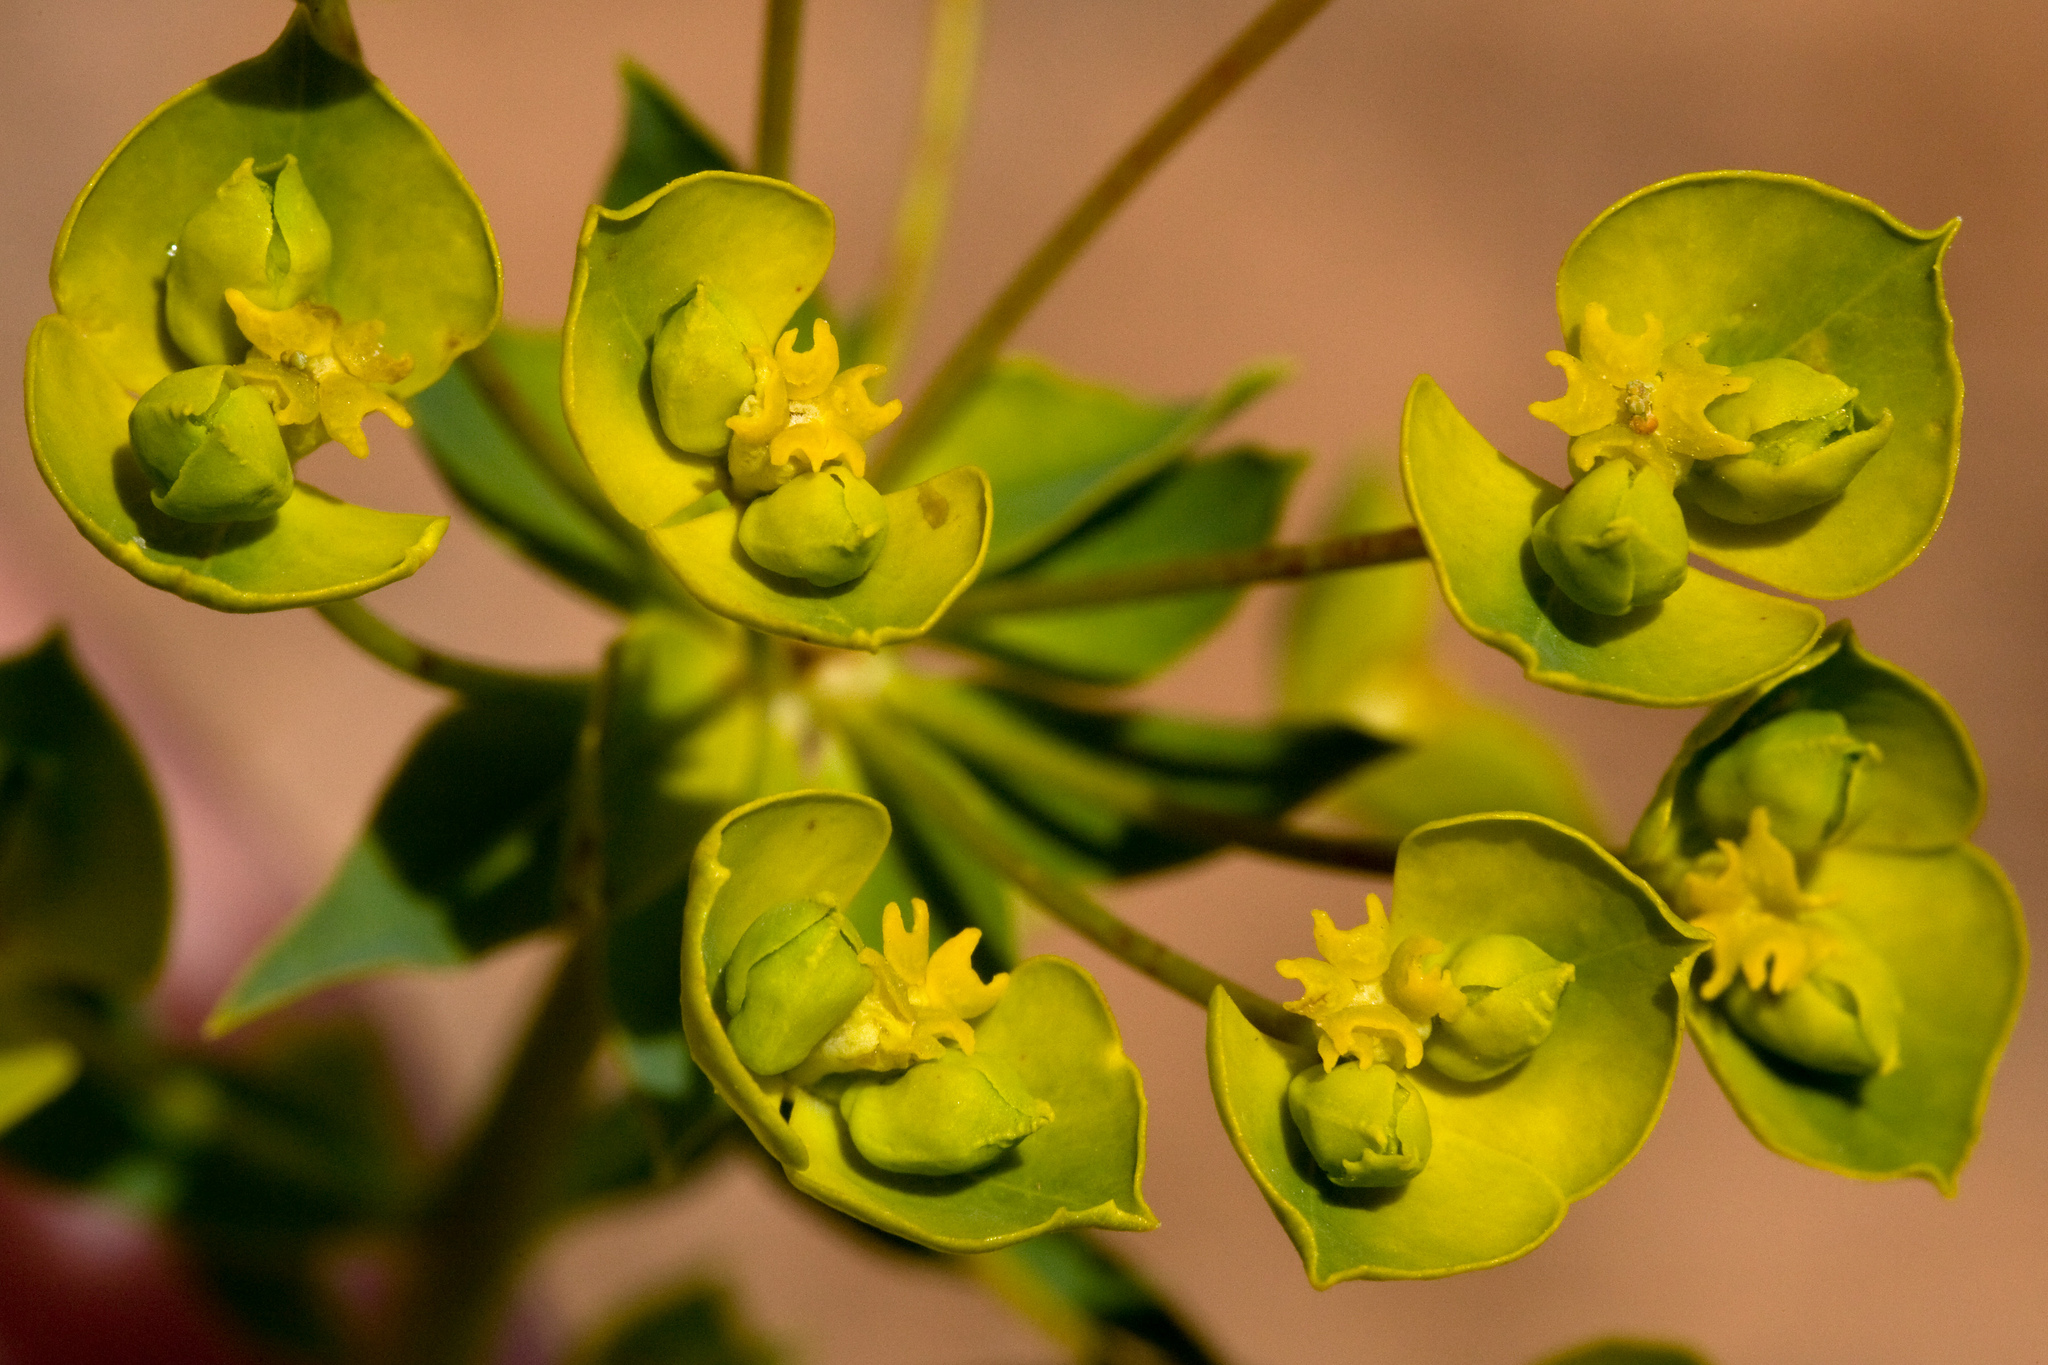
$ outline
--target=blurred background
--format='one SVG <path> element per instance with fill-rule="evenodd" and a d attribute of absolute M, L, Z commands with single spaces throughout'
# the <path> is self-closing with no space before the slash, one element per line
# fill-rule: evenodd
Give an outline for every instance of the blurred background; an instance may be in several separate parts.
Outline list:
<path fill-rule="evenodd" d="M 1565 246 L 1600 209 L 1639 186 L 1685 171 L 1734 167 L 1803 173 L 1865 195 L 1917 228 L 1963 219 L 1946 275 L 1969 392 L 1963 468 L 1945 528 L 1912 570 L 1848 606 L 1868 647 L 1927 678 L 1973 727 L 1994 792 L 1979 838 L 2031 900 L 2046 884 L 2048 539 L 2037 404 L 2048 402 L 2048 9 L 2019 0 L 1580 0 L 1339 0 L 1164 167 L 1025 326 L 1017 343 L 1081 374 L 1164 394 L 1197 393 L 1252 355 L 1295 357 L 1296 380 L 1238 420 L 1232 433 L 1319 456 L 1293 504 L 1289 533 L 1312 534 L 1352 460 L 1389 467 L 1403 397 L 1417 373 L 1432 373 L 1495 444 L 1554 477 L 1558 442 L 1524 408 L 1557 391 L 1552 280 Z M 1444 1282 L 1346 1285 L 1318 1295 L 1212 1119 L 1197 1011 L 1043 926 L 1037 946 L 1076 955 L 1102 976 L 1153 1099 L 1148 1195 L 1164 1227 L 1117 1242 L 1229 1357 L 1248 1361 L 1369 1356 L 1382 1365 L 1519 1362 L 1605 1331 L 1677 1337 L 1729 1364 L 2035 1358 L 2047 1338 L 2048 1023 L 2024 1014 L 1956 1201 L 1917 1181 L 1864 1186 L 1773 1158 L 1751 1139 L 1690 1053 L 1663 1122 L 1640 1157 L 1524 1262 Z M 96 555 L 39 484 L 10 385 L 0 417 L 0 655 L 62 621 L 141 743 L 172 808 L 182 903 L 162 1015 L 189 1032 L 254 944 L 323 883 L 436 695 L 356 655 L 309 612 L 234 619 L 148 589 Z M 622 55 L 649 65 L 736 149 L 751 142 L 759 6 L 720 0 L 355 0 L 369 63 L 444 142 L 490 211 L 504 256 L 511 320 L 559 321 L 579 223 L 615 148 Z M 1048 1358 L 1029 1325 L 955 1281 L 868 1257 L 748 1161 L 731 1161 L 677 1197 L 579 1224 L 543 1258 L 522 1314 L 530 1349 L 545 1349 L 626 1300 L 697 1270 L 731 1278 L 752 1315 L 801 1359 L 958 1365 Z M 990 0 L 978 105 L 927 326 L 898 391 L 909 391 L 1101 166 L 1256 9 L 1252 0 Z M 284 0 L 1 0 L 0 329 L 17 344 L 44 311 L 50 244 L 75 193 L 123 133 L 174 92 L 264 47 L 290 13 Z M 811 0 L 793 177 L 835 208 L 840 242 L 829 288 L 856 298 L 878 279 L 918 94 L 927 8 L 914 0 Z M 492 659 L 539 666 L 587 666 L 612 627 L 602 614 L 523 568 L 466 521 L 403 434 L 377 422 L 367 463 L 330 446 L 304 468 L 314 482 L 370 506 L 456 514 L 439 558 L 374 604 L 422 638 Z M 1116 907 L 1221 970 L 1255 981 L 1304 947 L 1307 908 L 1354 913 L 1364 884 L 1236 856 L 1112 892 Z M 461 975 L 396 981 L 370 996 L 398 1038 L 428 1133 L 444 1136 L 479 1095 L 540 965 L 529 947 Z M 1443 648 L 1474 687 L 1554 726 L 1589 767 L 1613 834 L 1625 833 L 1695 714 L 1634 710 L 1547 693 L 1445 623 Z M 142 1253 L 115 1220 L 73 1208 L 0 1217 L 0 1337 L 69 1300 L 30 1273 L 71 1264 L 80 1306 L 140 1322 L 153 1359 L 183 1358 L 123 1276 Z M 1287 591 L 1260 589 L 1228 629 L 1149 694 L 1163 704 L 1244 717 L 1269 708 Z"/>

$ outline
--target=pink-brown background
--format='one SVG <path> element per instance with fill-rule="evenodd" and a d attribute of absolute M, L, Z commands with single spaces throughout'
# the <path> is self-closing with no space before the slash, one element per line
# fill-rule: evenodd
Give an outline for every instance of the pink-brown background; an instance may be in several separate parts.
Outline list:
<path fill-rule="evenodd" d="M 1290 530 L 1313 528 L 1348 457 L 1391 447 L 1404 391 L 1417 373 L 1433 373 L 1498 445 L 1541 465 L 1557 444 L 1523 409 L 1556 390 L 1551 279 L 1564 246 L 1599 209 L 1642 184 L 1690 170 L 1745 166 L 1808 174 L 1866 195 L 1917 227 L 1963 218 L 1947 277 L 1969 389 L 1965 462 L 1946 526 L 1916 567 L 1847 608 L 1871 647 L 1938 686 L 1975 730 L 1995 793 L 1980 837 L 2027 896 L 2048 877 L 2041 640 L 2048 483 L 2037 446 L 2048 395 L 2048 11 L 2025 0 L 1721 0 L 1717 3 L 1340 0 L 1169 163 L 1025 326 L 1018 343 L 1082 373 L 1162 393 L 1193 393 L 1255 354 L 1296 356 L 1298 377 L 1233 430 L 1322 457 L 1294 503 Z M 1731 1364 L 2036 1359 L 2048 1348 L 2048 1027 L 2023 1016 L 1958 1201 L 1917 1182 L 1866 1187 L 1765 1154 L 1689 1055 L 1664 1120 L 1640 1158 L 1522 1263 L 1441 1283 L 1347 1285 L 1317 1295 L 1211 1118 L 1197 1012 L 1051 930 L 1040 933 L 1100 971 L 1154 1101 L 1147 1191 L 1164 1227 L 1118 1242 L 1232 1358 L 1514 1363 L 1608 1330 L 1678 1336 Z M 165 1017 L 189 1029 L 251 944 L 322 883 L 434 695 L 355 656 L 310 614 L 227 618 L 150 591 L 103 561 L 74 532 L 36 478 L 10 386 L 0 421 L 0 654 L 62 619 L 138 734 L 171 800 L 183 898 Z M 749 141 L 759 18 L 755 3 L 357 0 L 371 64 L 446 143 L 491 212 L 505 258 L 509 318 L 551 323 L 564 308 L 575 232 L 614 147 L 619 56 L 649 64 L 737 147 Z M 729 1276 L 757 1318 L 805 1359 L 948 1364 L 1046 1359 L 1053 1349 L 1004 1308 L 943 1277 L 871 1260 L 812 1220 L 753 1163 L 731 1162 L 681 1195 L 580 1225 L 542 1260 L 524 1320 L 544 1342 L 687 1272 Z M 948 248 L 907 389 L 1129 133 L 1253 10 L 1251 0 L 991 0 L 983 76 Z M 16 344 L 45 310 L 49 245 L 76 190 L 123 133 L 170 93 L 263 47 L 289 11 L 279 0 L 0 2 L 0 311 Z M 841 235 L 832 288 L 855 297 L 876 279 L 917 97 L 925 8 L 911 0 L 812 0 L 794 177 L 835 207 Z M 375 604 L 425 637 L 479 655 L 537 665 L 586 664 L 609 629 L 604 617 L 511 561 L 460 515 L 438 559 Z M 1130 916 L 1223 969 L 1254 979 L 1304 946 L 1307 907 L 1354 908 L 1358 884 L 1235 857 L 1114 893 Z M 538 963 L 528 948 L 463 977 L 403 981 L 373 997 L 400 1037 L 436 1134 L 475 1096 Z M 1447 626 L 1445 646 L 1474 685 L 1556 725 L 1590 765 L 1612 826 L 1625 830 L 1693 716 L 1618 708 L 1543 692 Z M 1155 695 L 1175 705 L 1247 716 L 1266 708 L 1285 593 L 1268 589 Z M 314 481 L 375 506 L 455 510 L 404 438 L 386 428 L 363 467 L 332 447 L 307 468 Z"/>

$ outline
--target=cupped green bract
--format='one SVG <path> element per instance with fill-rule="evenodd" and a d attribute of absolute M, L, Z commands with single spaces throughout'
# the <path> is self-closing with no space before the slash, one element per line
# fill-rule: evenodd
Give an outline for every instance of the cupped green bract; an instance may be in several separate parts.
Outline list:
<path fill-rule="evenodd" d="M 621 211 L 591 207 L 580 236 L 564 335 L 563 400 L 571 432 L 604 493 L 629 521 L 644 528 L 655 528 L 726 483 L 725 454 L 687 455 L 665 437 L 654 403 L 651 368 L 654 341 L 671 312 L 694 294 L 700 279 L 750 312 L 771 345 L 821 280 L 833 253 L 834 223 L 824 203 L 782 181 L 725 171 L 706 171 L 677 180 Z"/>
<path fill-rule="evenodd" d="M 271 49 L 171 99 L 128 135 L 82 191 L 60 233 L 52 266 L 52 291 L 60 313 L 41 322 L 30 344 L 27 391 L 31 439 L 43 477 L 78 527 L 103 553 L 143 580 L 219 610 L 271 610 L 354 596 L 412 573 L 435 551 L 446 520 L 353 508 L 302 483 L 270 519 L 225 526 L 185 524 L 155 511 L 129 445 L 126 418 L 137 397 L 188 360 L 168 338 L 161 304 L 171 251 L 185 225 L 247 158 L 262 166 L 292 155 L 332 234 L 331 263 L 317 298 L 351 322 L 382 320 L 387 352 L 413 357 L 413 371 L 392 388 L 401 398 L 431 385 L 460 353 L 480 343 L 497 320 L 503 288 L 495 245 L 476 199 L 433 136 L 358 64 L 323 47 L 308 11 L 299 10 Z"/>
<path fill-rule="evenodd" d="M 1687 523 L 1695 551 L 1750 578 L 1809 597 L 1837 599 L 1865 592 L 1914 560 L 1937 529 L 1954 483 L 1963 388 L 1939 268 L 1957 223 L 1926 231 L 1908 228 L 1870 202 L 1802 177 L 1746 172 L 1719 172 L 1681 177 L 1647 187 L 1605 211 L 1572 245 L 1561 268 L 1557 293 L 1560 321 L 1570 341 L 1590 302 L 1606 307 L 1617 330 L 1634 334 L 1654 315 L 1672 339 L 1704 332 L 1706 360 L 1731 367 L 1778 359 L 1795 360 L 1858 390 L 1853 406 L 1870 425 L 1891 413 L 1892 434 L 1838 497 L 1791 517 L 1743 526 L 1687 505 Z"/>
<path fill-rule="evenodd" d="M 691 1051 L 714 1085 L 801 1190 L 854 1217 L 937 1250 L 986 1251 L 1068 1225 L 1143 1231 L 1157 1225 L 1142 1196 L 1145 1102 L 1138 1072 L 1125 1055 L 1108 1005 L 1088 973 L 1061 958 L 1035 957 L 1017 965 L 1000 1003 L 974 1021 L 976 1052 L 1005 1062 L 1056 1117 L 987 1169 L 959 1177 L 890 1175 L 866 1163 L 853 1148 L 836 1098 L 753 1075 L 735 1055 L 711 993 L 728 959 L 754 919 L 796 900 L 847 907 L 883 858 L 891 833 L 887 809 L 869 798 L 846 792 L 804 791 L 759 800 L 730 813 L 698 844 L 684 921 L 682 1011 Z"/>
<path fill-rule="evenodd" d="M 1804 891 L 1833 900 L 1827 907 L 1885 961 L 1903 999 L 1897 1070 L 1860 1080 L 1812 1072 L 1761 1049 L 1735 1030 L 1721 1009 L 1690 998 L 1686 1021 L 1704 1057 L 1746 1124 L 1770 1149 L 1817 1167 L 1870 1180 L 1921 1175 L 1949 1194 L 1978 1135 L 1994 1069 L 2012 1030 L 2024 984 L 2027 949 L 2021 906 L 1995 862 L 1967 842 L 1984 810 L 1984 778 L 1969 737 L 1946 703 L 1923 682 L 1862 650 L 1847 622 L 1832 627 L 1818 647 L 1781 676 L 1716 708 L 1689 736 L 1631 839 L 1629 858 L 1655 884 L 1674 892 L 1692 861 L 1712 847 L 1713 837 L 1697 801 L 1701 775 L 1714 758 L 1766 723 L 1803 711 L 1839 713 L 1856 739 L 1875 746 L 1882 757 L 1859 764 L 1846 811 L 1830 838 L 1800 864 Z"/>
<path fill-rule="evenodd" d="M 953 601 L 972 583 L 986 549 L 991 509 L 987 480 L 978 468 L 959 467 L 881 499 L 889 521 L 882 551 L 867 572 L 850 582 L 827 588 L 777 574 L 754 563 L 739 546 L 739 510 L 730 506 L 650 531 L 649 544 L 702 604 L 721 615 L 766 632 L 831 647 L 872 650 L 922 636 L 936 624 Z"/>
<path fill-rule="evenodd" d="M 1553 1232 L 1569 1203 L 1596 1190 L 1635 1154 L 1660 1112 L 1678 1060 L 1678 1006 L 1673 975 L 1705 942 L 1671 914 L 1648 886 L 1584 836 L 1539 816 L 1482 815 L 1427 824 L 1403 841 L 1394 873 L 1395 932 L 1428 935 L 1455 951 L 1462 943 L 1491 934 L 1518 934 L 1577 971 L 1558 1004 L 1555 1027 L 1533 1056 L 1498 1079 L 1472 1084 L 1450 1081 L 1425 1064 L 1407 1072 L 1429 1106 L 1434 1146 L 1427 1167 L 1404 1187 L 1378 1191 L 1343 1190 L 1323 1179 L 1283 1111 L 1291 1076 L 1317 1061 L 1314 1049 L 1260 1035 L 1220 989 L 1210 1002 L 1209 1049 L 1212 1087 L 1221 1119 L 1241 1158 L 1302 1255 L 1311 1283 L 1320 1288 L 1345 1280 L 1431 1278 L 1494 1265 L 1524 1254 Z"/>
<path fill-rule="evenodd" d="M 1534 522 L 1563 499 L 1565 491 L 1520 467 L 1491 447 L 1432 380 L 1423 376 L 1410 391 L 1403 422 L 1402 469 L 1410 506 L 1429 550 L 1446 603 L 1467 632 L 1518 660 L 1531 680 L 1560 690 L 1650 706 L 1691 706 L 1711 702 L 1749 688 L 1797 660 L 1819 637 L 1825 618 L 1811 606 L 1773 597 L 1694 571 L 1664 600 L 1619 617 L 1595 615 L 1568 599 L 1536 565 L 1529 535 Z"/>

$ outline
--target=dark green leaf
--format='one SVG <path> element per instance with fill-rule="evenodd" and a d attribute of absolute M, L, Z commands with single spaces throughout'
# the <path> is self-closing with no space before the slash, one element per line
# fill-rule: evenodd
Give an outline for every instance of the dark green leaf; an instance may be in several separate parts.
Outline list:
<path fill-rule="evenodd" d="M 1065 1230 L 955 1263 L 1002 1294 L 1084 1360 L 1158 1359 L 1180 1365 L 1215 1365 L 1220 1358 L 1194 1333 L 1174 1307 L 1099 1241 L 1079 1232 Z"/>
<path fill-rule="evenodd" d="M 0 979 L 74 982 L 118 994 L 137 995 L 153 981 L 163 952 L 170 912 L 168 856 L 161 816 L 139 757 L 79 671 L 61 634 L 53 633 L 34 649 L 0 663 Z"/>
<path fill-rule="evenodd" d="M 606 209 L 621 210 L 672 181 L 703 170 L 740 170 L 728 151 L 683 105 L 652 72 L 629 59 L 619 68 L 626 101 L 624 136 L 600 201 Z"/>
<path fill-rule="evenodd" d="M 468 697 L 430 724 L 383 795 L 369 829 L 326 890 L 259 953 L 216 1009 L 207 1026 L 215 1035 L 325 986 L 384 969 L 459 965 L 550 922 L 568 784 L 586 704 L 586 687 L 534 679 L 531 688 Z"/>
<path fill-rule="evenodd" d="M 728 1293 L 720 1287 L 697 1282 L 649 1299 L 598 1331 L 590 1341 L 576 1349 L 569 1358 L 574 1365 L 759 1365 L 771 1365 L 783 1358 L 744 1321 Z"/>
<path fill-rule="evenodd" d="M 612 604 L 628 608 L 647 596 L 643 577 L 651 568 L 637 547 L 624 544 L 562 488 L 550 472 L 551 462 L 529 442 L 542 438 L 556 445 L 556 466 L 580 465 L 560 407 L 560 337 L 556 331 L 504 326 L 480 348 L 480 356 L 515 389 L 510 398 L 523 408 L 521 418 L 538 428 L 526 431 L 506 414 L 503 397 L 487 394 L 470 364 L 459 365 L 410 404 L 419 433 L 434 464 L 463 504 L 517 551 L 574 585 Z"/>
<path fill-rule="evenodd" d="M 1302 461 L 1247 448 L 1213 458 L 1185 461 L 1110 504 L 1051 548 L 994 582 L 1078 578 L 1185 557 L 1253 548 L 1265 543 L 1273 533 Z M 940 635 L 1004 661 L 1090 682 L 1127 684 L 1159 672 L 1188 652 L 1228 617 L 1244 590 L 1227 588 L 1120 604 L 976 618 L 953 629 L 941 624 Z"/>

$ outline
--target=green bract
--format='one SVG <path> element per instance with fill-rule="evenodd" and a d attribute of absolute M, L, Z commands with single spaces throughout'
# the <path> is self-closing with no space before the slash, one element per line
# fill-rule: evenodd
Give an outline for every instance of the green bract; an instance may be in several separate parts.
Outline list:
<path fill-rule="evenodd" d="M 1719 706 L 1690 735 L 1631 839 L 1629 859 L 1681 909 L 1730 859 L 1716 841 L 1734 842 L 1747 863 L 1756 811 L 1768 831 L 1785 827 L 1802 914 L 1702 920 L 1725 926 L 1734 963 L 1712 962 L 1690 992 L 1687 1023 L 1706 1060 L 1746 1123 L 1771 1149 L 1821 1168 L 1872 1179 L 1919 1174 L 1949 1193 L 1977 1135 L 1995 1063 L 2012 1028 L 2024 980 L 2026 945 L 2019 905 L 1997 865 L 1967 841 L 1984 808 L 1983 777 L 1967 735 L 1945 703 L 1926 684 L 1863 651 L 1843 622 L 1811 653 L 1777 678 Z M 1771 948 L 1774 977 L 1810 947 L 1819 948 L 1804 980 L 1781 991 L 1749 978 L 1748 962 Z M 1702 994 L 1733 975 L 1712 1004 Z"/>
<path fill-rule="evenodd" d="M 758 630 L 830 646 L 872 649 L 925 634 L 980 570 L 990 526 L 988 486 L 976 468 L 959 468 L 881 499 L 865 482 L 864 441 L 895 417 L 899 404 L 874 405 L 865 388 L 880 367 L 841 368 L 830 325 L 819 319 L 806 339 L 788 325 L 822 278 L 833 251 L 834 221 L 823 203 L 782 181 L 719 170 L 685 176 L 618 212 L 594 206 L 585 220 L 564 336 L 563 395 L 570 428 L 604 494 L 708 608 Z"/>
<path fill-rule="evenodd" d="M 849 1038 L 872 1030 L 874 993 L 793 1073 L 764 1076 L 749 1069 L 735 1048 L 729 974 L 750 940 L 756 949 L 813 911 L 850 905 L 882 858 L 890 837 L 890 816 L 878 802 L 851 793 L 806 791 L 756 801 L 725 816 L 697 847 L 684 919 L 682 1010 L 690 1049 L 721 1094 L 804 1192 L 879 1228 L 944 1251 L 988 1250 L 1067 1225 L 1139 1230 L 1157 1225 L 1138 1190 L 1143 1167 L 1144 1097 L 1137 1071 L 1123 1054 L 1114 1022 L 1093 980 L 1074 964 L 1051 956 L 1027 959 L 1007 979 L 965 986 L 983 1000 L 959 1011 L 928 1014 L 914 983 L 909 1002 L 931 1059 L 876 1067 L 849 1050 Z M 935 983 L 940 960 L 962 981 L 973 940 L 964 936 L 930 953 Z M 972 1017 L 971 1052 L 955 1033 L 961 1015 Z M 928 1019 L 948 1036 L 942 1044 L 922 1033 Z M 754 935 L 754 925 L 771 916 L 783 922 Z"/>
<path fill-rule="evenodd" d="M 1914 559 L 1938 525 L 1954 477 L 1961 387 L 1938 268 L 1954 225 L 1928 233 L 1907 229 L 1867 202 L 1797 177 L 1719 172 L 1656 184 L 1608 210 L 1572 245 L 1559 275 L 1558 306 L 1570 351 L 1550 353 L 1569 381 L 1566 395 L 1531 409 L 1570 435 L 1569 466 L 1583 481 L 1568 498 L 1494 453 L 1429 380 L 1418 381 L 1404 425 L 1403 459 L 1410 500 L 1453 610 L 1471 633 L 1518 658 L 1536 682 L 1637 704 L 1689 705 L 1730 696 L 1791 664 L 1817 636 L 1819 615 L 1681 568 L 1667 499 L 1652 518 L 1625 507 L 1565 538 L 1557 521 L 1626 463 L 1675 488 L 1691 550 L 1768 585 L 1815 598 L 1847 597 L 1871 588 Z M 1770 222 L 1774 251 L 1756 249 L 1758 222 Z M 1638 590 L 1647 564 L 1659 574 L 1649 594 Z"/>
<path fill-rule="evenodd" d="M 348 425 L 376 404 L 403 417 L 393 400 L 421 391 L 489 333 L 498 316 L 502 288 L 495 246 L 478 203 L 433 137 L 354 58 L 323 47 L 321 31 L 302 7 L 267 53 L 219 74 L 163 105 L 124 140 L 80 194 L 58 238 L 51 277 L 58 312 L 40 322 L 28 346 L 28 424 L 40 471 L 69 515 L 99 550 L 145 581 L 219 610 L 264 611 L 354 596 L 412 573 L 435 551 L 446 519 L 379 512 L 342 503 L 301 482 L 268 516 L 238 489 L 175 500 L 173 516 L 151 504 L 153 485 L 131 445 L 127 419 L 139 396 L 187 365 L 241 362 L 248 348 L 214 290 L 240 289 L 258 309 L 316 302 L 343 323 L 336 358 L 319 357 L 295 380 L 311 395 L 323 360 L 338 377 L 300 417 L 271 386 L 295 456 L 329 436 L 323 417 Z M 181 516 L 222 513 L 260 518 L 194 523 Z M 343 382 L 362 360 L 371 382 Z M 262 369 L 276 358 L 255 355 L 246 369 Z M 281 482 L 267 462 L 266 488 Z"/>
<path fill-rule="evenodd" d="M 1342 1189 L 1324 1177 L 1288 1115 L 1284 1098 L 1298 1074 L 1325 1068 L 1312 1047 L 1261 1035 L 1221 989 L 1211 1000 L 1208 1046 L 1212 1086 L 1221 1119 L 1243 1162 L 1301 1253 L 1311 1283 L 1320 1288 L 1348 1279 L 1430 1278 L 1500 1263 L 1526 1253 L 1554 1231 L 1568 1204 L 1598 1188 L 1634 1154 L 1661 1109 L 1677 1060 L 1677 1006 L 1671 987 L 1674 971 L 1702 947 L 1700 938 L 1669 913 L 1650 889 L 1585 837 L 1538 816 L 1492 815 L 1437 822 L 1404 839 L 1394 873 L 1394 933 L 1437 941 L 1410 946 L 1409 968 L 1438 960 L 1429 953 L 1512 935 L 1575 971 L 1556 1003 L 1553 1029 L 1527 1059 L 1494 1080 L 1472 1083 L 1449 1079 L 1425 1061 L 1405 1073 L 1429 1111 L 1432 1142 L 1426 1165 L 1405 1184 L 1377 1190 Z M 1360 1031 L 1377 1030 L 1369 1009 L 1347 1012 Z M 1390 978 L 1404 970 L 1398 948 Z"/>

